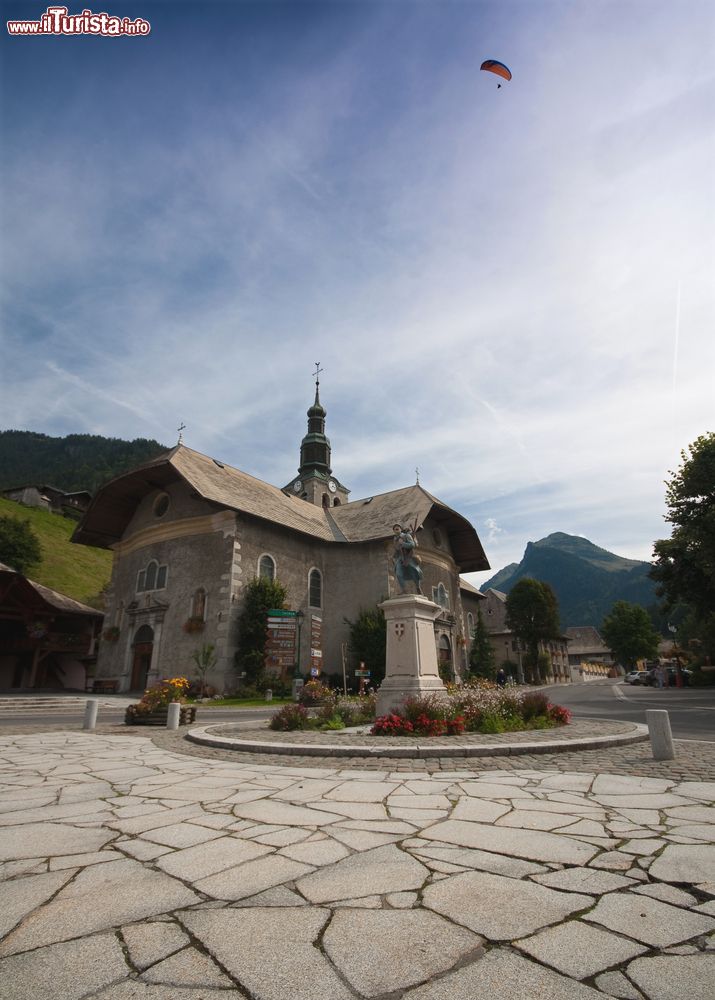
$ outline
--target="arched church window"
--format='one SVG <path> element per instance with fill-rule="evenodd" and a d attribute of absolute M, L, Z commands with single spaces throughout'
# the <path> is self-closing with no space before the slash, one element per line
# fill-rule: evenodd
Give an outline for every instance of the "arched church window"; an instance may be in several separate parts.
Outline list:
<path fill-rule="evenodd" d="M 319 570 L 313 568 L 309 575 L 309 606 L 316 608 L 322 608 L 322 576 Z"/>
<path fill-rule="evenodd" d="M 259 558 L 258 577 L 272 581 L 275 579 L 276 571 L 276 563 L 272 556 L 265 554 Z"/>
<path fill-rule="evenodd" d="M 333 501 L 333 506 L 336 507 L 341 505 L 341 503 L 340 499 L 336 497 Z"/>
<path fill-rule="evenodd" d="M 205 621 L 206 615 L 206 604 L 207 596 L 206 591 L 203 587 L 197 589 L 193 596 L 192 602 L 191 617 Z"/>
<path fill-rule="evenodd" d="M 136 589 L 138 593 L 154 590 L 165 589 L 167 581 L 168 569 L 166 565 L 159 565 L 156 560 L 151 560 L 147 566 L 138 572 Z"/>
<path fill-rule="evenodd" d="M 432 590 L 433 601 L 445 609 L 449 609 L 450 604 L 448 591 L 441 581 L 438 586 Z"/>
<path fill-rule="evenodd" d="M 158 566 L 156 562 L 152 560 L 147 567 L 146 572 L 146 589 L 151 590 L 155 589 Z"/>
<path fill-rule="evenodd" d="M 448 636 L 444 634 L 440 636 L 438 648 L 439 660 L 443 663 L 451 661 L 451 644 Z"/>

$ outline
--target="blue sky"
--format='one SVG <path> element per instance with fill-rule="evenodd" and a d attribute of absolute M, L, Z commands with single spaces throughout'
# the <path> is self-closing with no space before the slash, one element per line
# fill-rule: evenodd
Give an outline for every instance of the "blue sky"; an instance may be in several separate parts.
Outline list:
<path fill-rule="evenodd" d="M 624 556 L 650 558 L 652 539 L 665 536 L 663 482 L 687 443 L 713 426 L 715 390 L 715 8 L 709 0 L 456 3 L 448 0 L 294 3 L 104 3 L 91 9 L 151 21 L 148 38 L 2 37 L 2 345 L 0 426 L 60 434 L 83 432 L 174 443 L 182 420 L 186 444 L 281 486 L 295 473 L 316 360 L 320 360 L 335 474 L 359 497 L 408 485 L 418 465 L 423 486 L 471 518 L 494 569 L 519 559 L 527 542 L 557 530 L 581 535 Z M 478 66 L 488 57 L 508 63 L 514 79 L 502 87 Z M 3 20 L 39 17 L 44 4 L 3 4 Z"/>

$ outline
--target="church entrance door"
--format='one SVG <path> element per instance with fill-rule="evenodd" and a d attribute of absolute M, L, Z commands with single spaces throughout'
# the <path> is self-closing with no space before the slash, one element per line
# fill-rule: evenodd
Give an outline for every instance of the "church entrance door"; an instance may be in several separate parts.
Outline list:
<path fill-rule="evenodd" d="M 131 685 L 131 691 L 146 690 L 147 678 L 151 663 L 153 647 L 153 643 L 148 643 L 142 643 L 134 645 L 134 655 L 132 668 Z"/>
<path fill-rule="evenodd" d="M 145 691 L 147 684 L 147 679 L 152 659 L 154 634 L 152 628 L 147 625 L 142 625 L 137 631 L 134 638 L 131 683 L 131 691 Z"/>

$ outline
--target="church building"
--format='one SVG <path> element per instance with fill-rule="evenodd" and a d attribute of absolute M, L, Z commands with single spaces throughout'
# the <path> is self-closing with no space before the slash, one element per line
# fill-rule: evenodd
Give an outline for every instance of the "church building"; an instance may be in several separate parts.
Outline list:
<path fill-rule="evenodd" d="M 215 646 L 217 663 L 207 681 L 220 692 L 235 692 L 240 682 L 235 660 L 245 584 L 257 577 L 276 579 L 287 589 L 287 613 L 270 621 L 266 669 L 289 681 L 296 661 L 301 673 L 346 676 L 353 687 L 355 664 L 348 651 L 349 621 L 399 592 L 393 566 L 393 525 L 416 526 L 424 594 L 443 607 L 434 627 L 439 657 L 457 677 L 466 671 L 470 632 L 482 597 L 459 574 L 490 568 L 477 533 L 469 522 L 418 484 L 357 500 L 349 500 L 349 490 L 332 471 L 330 443 L 325 433 L 326 412 L 321 403 L 316 379 L 315 401 L 307 412 L 308 426 L 301 443 L 298 473 L 281 489 L 181 444 L 99 489 L 72 538 L 76 542 L 112 549 L 114 556 L 105 626 L 97 663 L 97 677 L 115 680 L 119 691 L 140 691 L 162 676 L 192 675 L 192 653 L 208 642 Z"/>

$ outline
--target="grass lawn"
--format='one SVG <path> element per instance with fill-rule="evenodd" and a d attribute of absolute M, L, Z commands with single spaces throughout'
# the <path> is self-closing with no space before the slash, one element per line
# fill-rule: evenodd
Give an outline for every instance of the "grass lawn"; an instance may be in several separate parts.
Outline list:
<path fill-rule="evenodd" d="M 84 603 L 92 603 L 110 579 L 113 554 L 109 551 L 71 543 L 70 538 L 76 526 L 76 522 L 59 514 L 40 509 L 28 507 L 0 497 L 0 515 L 29 522 L 40 541 L 42 556 L 40 564 L 29 571 L 29 578 L 41 584 Z"/>

